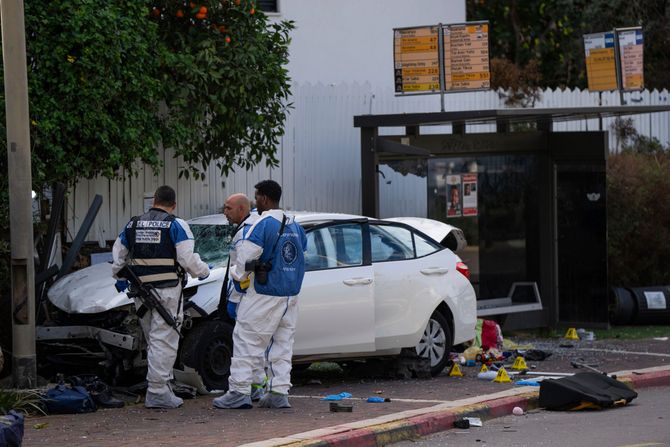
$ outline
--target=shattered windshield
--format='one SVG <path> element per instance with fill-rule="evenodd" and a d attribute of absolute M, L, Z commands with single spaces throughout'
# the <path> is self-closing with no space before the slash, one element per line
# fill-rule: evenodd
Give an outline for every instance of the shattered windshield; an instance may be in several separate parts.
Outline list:
<path fill-rule="evenodd" d="M 216 267 L 225 267 L 228 259 L 229 246 L 232 239 L 234 226 L 230 225 L 200 224 L 189 224 L 194 235 L 195 243 L 195 250 L 200 256 L 203 261 Z"/>

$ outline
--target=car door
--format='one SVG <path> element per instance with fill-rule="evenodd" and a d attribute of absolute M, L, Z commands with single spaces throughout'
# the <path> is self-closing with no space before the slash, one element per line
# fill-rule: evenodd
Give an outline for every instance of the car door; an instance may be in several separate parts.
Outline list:
<path fill-rule="evenodd" d="M 440 246 L 418 235 L 415 242 L 415 232 L 408 227 L 398 224 L 370 223 L 371 254 L 374 273 L 375 319 L 376 345 L 378 349 L 387 349 L 413 345 L 418 341 L 433 310 L 440 298 L 440 288 L 444 286 L 444 281 L 449 269 L 439 254 Z M 417 247 L 420 253 L 417 258 Z"/>
<path fill-rule="evenodd" d="M 307 230 L 308 246 L 305 254 L 306 272 L 299 298 L 299 313 L 294 348 L 294 355 L 302 355 L 328 353 L 349 353 L 374 351 L 374 323 L 373 274 L 368 255 L 364 256 L 367 234 L 364 224 L 360 222 L 330 222 Z"/>

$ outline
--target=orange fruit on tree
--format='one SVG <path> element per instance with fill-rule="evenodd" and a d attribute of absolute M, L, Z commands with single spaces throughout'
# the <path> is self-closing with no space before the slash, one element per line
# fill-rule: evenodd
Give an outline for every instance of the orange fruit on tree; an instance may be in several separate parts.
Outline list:
<path fill-rule="evenodd" d="M 201 6 L 199 9 L 199 13 L 203 14 L 207 14 L 208 10 L 209 9 L 205 6 Z"/>
<path fill-rule="evenodd" d="M 206 18 L 206 14 L 200 13 L 200 12 L 195 15 L 196 20 L 197 19 L 202 20 Z"/>
<path fill-rule="evenodd" d="M 155 17 L 156 17 L 160 16 L 161 12 L 159 8 L 154 7 L 151 11 L 151 15 Z"/>
<path fill-rule="evenodd" d="M 252 15 L 256 14 L 255 13 L 255 9 L 253 8 L 251 8 L 250 13 Z"/>
<path fill-rule="evenodd" d="M 193 9 L 197 6 L 196 5 L 194 2 L 190 2 L 189 5 L 190 8 Z"/>
<path fill-rule="evenodd" d="M 179 18 L 183 18 L 184 16 L 184 12 L 180 9 L 178 10 L 177 11 L 175 15 Z"/>
<path fill-rule="evenodd" d="M 240 5 L 241 1 L 242 0 L 234 0 L 235 5 L 238 6 Z"/>
<path fill-rule="evenodd" d="M 225 37 L 225 42 L 228 43 L 232 42 L 231 41 L 231 38 L 228 36 Z"/>

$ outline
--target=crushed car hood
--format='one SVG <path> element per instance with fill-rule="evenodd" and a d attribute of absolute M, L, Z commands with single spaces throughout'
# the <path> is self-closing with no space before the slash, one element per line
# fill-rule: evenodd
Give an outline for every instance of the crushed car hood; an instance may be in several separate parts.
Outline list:
<path fill-rule="evenodd" d="M 125 293 L 119 293 L 114 286 L 116 281 L 112 276 L 112 265 L 108 263 L 100 263 L 68 274 L 56 281 L 50 288 L 47 295 L 52 304 L 68 313 L 90 314 L 103 312 L 121 306 L 132 303 Z"/>

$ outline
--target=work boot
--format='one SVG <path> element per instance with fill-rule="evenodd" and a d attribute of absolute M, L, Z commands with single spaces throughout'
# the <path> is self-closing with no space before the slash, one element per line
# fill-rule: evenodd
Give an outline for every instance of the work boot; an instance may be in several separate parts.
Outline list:
<path fill-rule="evenodd" d="M 253 402 L 257 402 L 262 399 L 262 398 L 265 394 L 265 389 L 263 385 L 259 384 L 252 384 L 251 387 L 251 401 Z"/>
<path fill-rule="evenodd" d="M 221 409 L 248 409 L 252 408 L 251 396 L 243 394 L 236 391 L 228 391 L 227 393 L 217 398 L 213 399 L 213 407 Z"/>
<path fill-rule="evenodd" d="M 275 409 L 286 408 L 292 408 L 288 400 L 288 395 L 274 392 L 269 392 L 264 395 L 259 402 L 259 407 L 264 408 L 271 408 Z"/>
<path fill-rule="evenodd" d="M 183 400 L 180 398 L 174 395 L 172 391 L 168 387 L 163 391 L 158 393 L 147 390 L 145 401 L 145 408 L 167 409 L 178 408 L 183 404 Z"/>

